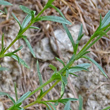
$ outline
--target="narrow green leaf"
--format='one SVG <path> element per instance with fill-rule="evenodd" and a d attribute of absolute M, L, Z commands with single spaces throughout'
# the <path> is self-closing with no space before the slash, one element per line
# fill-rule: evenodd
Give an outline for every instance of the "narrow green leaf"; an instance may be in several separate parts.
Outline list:
<path fill-rule="evenodd" d="M 57 72 L 55 72 L 52 76 L 51 78 L 54 80 L 59 79 L 60 81 L 61 77 L 61 74 Z"/>
<path fill-rule="evenodd" d="M 15 104 L 15 100 L 8 94 L 3 92 L 0 92 L 0 96 L 3 96 L 1 95 L 5 96 L 5 95 L 9 97 L 13 103 L 14 104 Z"/>
<path fill-rule="evenodd" d="M 91 52 L 89 51 L 85 51 L 87 50 L 89 50 L 85 48 L 82 53 L 78 54 L 78 55 L 76 59 L 78 60 L 79 59 L 83 56 Z M 87 48 L 88 48 L 88 47 L 87 46 Z"/>
<path fill-rule="evenodd" d="M 82 37 L 83 27 L 82 23 L 80 29 L 78 36 L 78 39 L 76 40 L 80 40 Z"/>
<path fill-rule="evenodd" d="M 89 60 L 96 65 L 103 74 L 105 76 L 108 78 L 106 74 L 102 68 L 96 61 L 91 58 L 87 56 L 85 56 L 81 57 Z"/>
<path fill-rule="evenodd" d="M 31 20 L 32 18 L 30 14 L 28 14 L 23 21 L 22 25 L 21 26 L 23 30 L 28 24 Z"/>
<path fill-rule="evenodd" d="M 26 93 L 21 96 L 20 98 L 16 103 L 16 105 L 22 103 L 27 97 L 28 99 L 28 95 L 32 92 L 30 91 Z"/>
<path fill-rule="evenodd" d="M 57 69 L 54 65 L 50 64 L 49 63 L 49 67 L 54 71 L 57 71 Z"/>
<path fill-rule="evenodd" d="M 17 90 L 16 83 L 14 83 L 14 87 L 16 99 L 16 101 L 18 101 L 18 97 Z"/>
<path fill-rule="evenodd" d="M 71 109 L 70 105 L 70 101 L 68 101 L 65 106 L 64 109 L 65 110 L 70 110 Z"/>
<path fill-rule="evenodd" d="M 0 71 L 8 70 L 8 68 L 4 67 L 0 67 Z"/>
<path fill-rule="evenodd" d="M 79 76 L 75 74 L 70 72 L 69 74 L 70 74 L 77 77 Z"/>
<path fill-rule="evenodd" d="M 37 71 L 39 79 L 40 85 L 44 84 L 43 83 L 42 78 L 42 74 L 40 72 L 39 66 L 39 62 L 37 60 Z M 42 90 L 43 92 L 43 87 Z"/>
<path fill-rule="evenodd" d="M 12 52 L 13 53 L 15 53 L 19 51 L 23 48 L 22 44 L 19 48 Z"/>
<path fill-rule="evenodd" d="M 70 72 L 68 73 L 73 73 L 78 72 L 83 70 L 87 71 L 89 70 L 83 67 L 81 67 L 77 65 L 78 66 L 70 67 L 68 71 Z"/>
<path fill-rule="evenodd" d="M 21 30 L 21 26 L 20 22 L 17 17 L 16 17 L 14 13 L 12 13 L 12 15 L 19 25 Z"/>
<path fill-rule="evenodd" d="M 51 4 L 50 7 L 54 8 L 57 12 L 59 12 L 60 15 L 65 19 L 66 19 L 63 14 L 58 8 Z"/>
<path fill-rule="evenodd" d="M 9 56 L 13 58 L 16 60 L 20 63 L 27 68 L 29 68 L 29 66 L 20 58 L 15 54 Z"/>
<path fill-rule="evenodd" d="M 63 99 L 59 99 L 58 102 L 65 104 L 69 101 L 77 101 L 79 99 L 73 98 L 67 98 Z"/>
<path fill-rule="evenodd" d="M 80 95 L 79 97 L 79 109 L 77 110 L 83 110 L 83 99 Z"/>
<path fill-rule="evenodd" d="M 76 54 L 78 47 L 79 43 L 81 39 L 84 35 L 82 32 L 83 32 L 83 25 L 81 24 L 80 30 L 78 36 L 78 37 L 76 41 L 76 47 L 74 51 Z"/>
<path fill-rule="evenodd" d="M 99 26 L 96 31 L 99 30 L 100 30 L 100 29 L 102 25 L 102 17 L 100 13 L 100 22 Z"/>
<path fill-rule="evenodd" d="M 5 12 L 4 13 L 1 9 L 0 11 L 3 15 Z"/>
<path fill-rule="evenodd" d="M 12 4 L 6 1 L 2 0 L 0 0 L 0 5 L 12 5 Z"/>
<path fill-rule="evenodd" d="M 19 48 L 12 52 L 10 52 L 4 55 L 4 56 L 8 56 L 12 55 L 17 52 L 23 48 L 23 46 L 20 46 Z"/>
<path fill-rule="evenodd" d="M 102 25 L 101 28 L 105 27 L 106 26 L 110 23 L 110 11 L 108 11 L 108 12 L 105 16 L 102 21 Z"/>
<path fill-rule="evenodd" d="M 67 68 L 66 72 L 66 76 L 68 79 L 69 72 Z"/>
<path fill-rule="evenodd" d="M 21 10 L 30 15 L 31 15 L 32 10 L 31 10 L 28 8 L 22 5 L 19 6 Z"/>
<path fill-rule="evenodd" d="M 110 110 L 110 106 L 107 107 L 101 110 Z"/>
<path fill-rule="evenodd" d="M 56 57 L 55 56 L 56 60 L 58 60 L 61 64 L 62 62 L 63 66 L 65 66 L 64 62 L 60 59 Z"/>
<path fill-rule="evenodd" d="M 47 4 L 45 5 L 47 6 L 52 4 L 54 0 L 48 0 Z"/>
<path fill-rule="evenodd" d="M 29 28 L 34 29 L 41 29 L 39 28 L 34 26 L 30 26 Z"/>
<path fill-rule="evenodd" d="M 26 36 L 22 36 L 22 37 L 25 41 L 28 47 L 29 48 L 31 53 L 32 53 L 33 57 L 35 57 L 35 54 L 31 46 L 31 45 L 28 40 Z"/>
<path fill-rule="evenodd" d="M 87 69 L 92 65 L 88 63 L 85 63 L 81 64 L 75 66 L 82 67 Z"/>
<path fill-rule="evenodd" d="M 46 110 L 51 110 L 53 109 L 49 106 L 51 105 L 49 105 L 45 102 L 40 102 L 45 105 L 46 105 L 47 109 L 46 107 Z"/>
<path fill-rule="evenodd" d="M 65 86 L 64 82 L 62 82 L 61 87 L 61 97 L 62 97 L 65 91 Z"/>
<path fill-rule="evenodd" d="M 65 24 L 63 24 L 63 26 L 71 42 L 73 47 L 73 52 L 75 49 L 76 45 L 73 39 L 71 34 Z"/>
<path fill-rule="evenodd" d="M 46 21 L 44 20 L 51 21 L 60 23 L 67 24 L 72 25 L 70 24 L 72 23 L 67 20 L 61 17 L 55 16 L 42 16 L 34 20 L 37 22 L 38 21 Z"/>
<path fill-rule="evenodd" d="M 66 76 L 62 76 L 62 81 L 66 86 L 67 84 L 67 77 Z"/>
<path fill-rule="evenodd" d="M 50 108 L 54 108 L 51 110 L 56 110 L 55 105 L 49 102 L 47 103 L 52 107 Z"/>
<path fill-rule="evenodd" d="M 2 34 L 2 50 L 4 50 L 4 34 Z"/>

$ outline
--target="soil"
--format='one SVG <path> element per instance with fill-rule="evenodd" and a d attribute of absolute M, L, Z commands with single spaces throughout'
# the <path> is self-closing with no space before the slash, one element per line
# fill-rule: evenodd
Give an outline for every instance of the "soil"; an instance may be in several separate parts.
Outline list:
<path fill-rule="evenodd" d="M 41 28 L 38 30 L 34 29 L 30 29 L 25 32 L 25 34 L 28 38 L 28 39 L 36 54 L 36 58 L 33 57 L 23 39 L 21 39 L 14 44 L 8 51 L 12 51 L 16 49 L 21 45 L 23 45 L 23 49 L 16 54 L 22 59 L 29 65 L 30 69 L 28 69 L 21 65 L 13 59 L 8 57 L 3 58 L 0 62 L 3 67 L 7 67 L 10 69 L 7 71 L 0 72 L 0 91 L 9 93 L 15 99 L 14 90 L 14 82 L 18 83 L 17 84 L 18 93 L 19 97 L 28 91 L 32 91 L 39 86 L 39 81 L 36 68 L 36 61 L 38 60 L 40 64 L 40 70 L 42 74 L 43 78 L 43 82 L 46 82 L 51 76 L 53 72 L 48 66 L 52 63 L 59 71 L 63 66 L 57 61 L 56 61 L 55 57 L 60 57 L 66 64 L 71 57 L 73 52 L 72 50 L 72 46 L 61 24 L 47 21 L 43 22 L 36 23 L 33 25 Z M 83 110 L 101 110 L 105 107 L 110 105 L 110 84 L 109 80 L 110 76 L 109 72 L 110 70 L 110 39 L 104 36 L 101 40 L 96 43 L 90 50 L 90 54 L 87 54 L 101 65 L 108 76 L 108 80 L 105 76 L 103 76 L 99 70 L 95 65 L 88 61 L 83 59 L 76 61 L 74 65 L 85 63 L 90 63 L 91 67 L 89 68 L 89 72 L 82 71 L 77 73 L 78 77 L 75 77 L 71 75 L 68 79 L 68 84 L 65 90 L 64 98 L 68 97 L 73 98 L 77 98 L 80 94 L 83 98 Z M 110 2 L 107 0 L 67 0 L 55 0 L 53 4 L 60 9 L 68 20 L 72 22 L 72 26 L 68 26 L 69 29 L 75 41 L 77 38 L 81 23 L 83 24 L 84 30 L 84 36 L 80 43 L 78 50 L 79 52 L 84 45 L 88 40 L 93 33 L 97 28 L 99 24 L 100 14 L 103 16 L 106 14 L 110 7 Z M 0 39 L 3 32 L 5 35 L 5 46 L 7 47 L 12 41 L 16 36 L 19 30 L 19 26 L 13 18 L 11 14 L 13 12 L 21 22 L 22 22 L 26 15 L 20 10 L 19 5 L 23 5 L 27 7 L 36 11 L 38 14 L 48 0 L 25 0 L 27 1 L 19 0 L 8 0 L 14 5 L 5 7 L 0 5 L 0 10 L 6 11 L 6 15 L 0 15 Z M 59 83 L 49 94 L 45 96 L 44 100 L 57 99 L 60 95 L 60 90 L 61 84 Z M 12 105 L 11 101 L 6 97 L 0 97 L 0 110 L 5 110 Z M 36 104 L 26 110 L 45 110 L 45 106 Z M 34 95 L 25 101 L 24 101 L 22 106 L 26 105 L 31 102 L 35 100 L 39 94 L 39 92 Z M 47 9 L 43 15 L 55 15 L 60 16 L 54 9 Z M 78 110 L 78 106 L 77 102 L 72 102 L 71 105 L 72 110 Z M 63 110 L 63 105 L 59 104 L 57 107 L 57 110 Z M 44 88 L 45 90 L 49 88 L 51 84 Z"/>

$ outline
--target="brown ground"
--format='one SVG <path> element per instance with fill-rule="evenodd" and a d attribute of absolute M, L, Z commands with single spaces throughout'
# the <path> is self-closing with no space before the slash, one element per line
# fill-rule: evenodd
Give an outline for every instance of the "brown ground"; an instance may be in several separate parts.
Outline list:
<path fill-rule="evenodd" d="M 84 29 L 86 33 L 86 35 L 91 36 L 93 33 L 97 28 L 99 24 L 100 13 L 102 16 L 102 17 L 107 13 L 110 8 L 110 2 L 107 0 L 55 0 L 54 5 L 62 11 L 64 15 L 68 20 L 72 22 L 73 25 L 79 23 L 79 22 L 83 24 Z M 91 49 L 92 53 L 97 57 L 93 58 L 99 63 L 101 64 L 103 68 L 106 72 L 109 77 L 110 77 L 110 72 L 109 74 L 110 68 L 110 38 L 104 37 L 94 45 Z M 57 28 L 61 28 L 61 24 L 45 21 L 47 22 L 40 22 L 33 25 L 40 27 L 40 30 L 33 32 L 35 33 L 31 36 L 31 40 L 30 40 L 33 47 L 34 47 L 35 44 L 46 36 L 46 37 L 50 37 L 50 35 L 53 35 L 53 31 Z M 27 91 L 30 90 L 34 90 L 37 86 L 38 88 L 38 80 L 35 74 L 35 72 L 34 70 L 30 76 L 30 74 L 31 70 L 24 69 L 24 67 L 21 67 L 22 71 L 21 78 L 18 78 L 20 83 L 18 86 L 19 90 L 19 95 L 21 95 Z M 23 12 L 16 12 L 19 10 L 12 6 L 6 8 L 7 10 L 7 14 L 2 16 L 3 20 L 3 21 L 0 22 L 0 33 L 7 31 L 14 22 L 10 12 L 12 12 L 16 13 L 16 16 L 21 20 L 23 20 L 19 18 L 19 14 Z M 28 7 L 34 10 L 38 13 L 40 12 L 44 5 L 46 0 L 7 0 L 10 2 L 14 5 L 14 4 L 27 6 Z M 45 11 L 44 15 L 57 15 L 59 16 L 58 12 L 57 12 L 53 9 L 49 9 Z M 47 68 L 47 63 L 45 63 L 41 62 L 41 71 L 45 71 L 45 73 Z M 6 108 L 10 105 L 10 100 L 3 98 L 2 101 L 3 101 Z M 38 95 L 35 95 L 23 103 L 24 105 L 28 103 L 33 101 L 36 97 Z M 40 107 L 37 105 L 36 105 L 32 107 L 27 110 L 38 110 L 36 109 L 42 110 L 41 106 Z M 55 89 L 53 90 L 54 94 L 58 95 L 58 91 Z M 50 23 L 50 26 L 47 30 L 45 26 Z M 45 74 L 44 77 L 44 81 L 46 81 L 47 80 L 49 76 L 45 77 Z M 0 9 L 3 10 L 4 10 L 4 6 L 1 6 Z M 58 49 L 58 55 L 60 58 L 60 53 Z M 33 68 L 33 61 L 32 60 L 31 65 Z M 25 73 L 28 73 L 26 77 L 25 74 Z M 51 98 L 53 98 L 52 94 L 51 93 Z M 32 80 L 30 81 L 29 79 L 31 78 Z M 60 108 L 57 109 L 60 110 Z"/>

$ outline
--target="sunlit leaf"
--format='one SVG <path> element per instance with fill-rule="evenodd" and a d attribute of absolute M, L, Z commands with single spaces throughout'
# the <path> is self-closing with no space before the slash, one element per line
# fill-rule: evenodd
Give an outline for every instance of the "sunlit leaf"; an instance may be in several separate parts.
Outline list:
<path fill-rule="evenodd" d="M 33 11 L 28 8 L 22 5 L 19 6 L 21 10 L 22 10 L 26 13 L 30 15 L 31 15 L 31 11 Z"/>
<path fill-rule="evenodd" d="M 64 82 L 62 82 L 61 87 L 61 94 L 60 92 L 62 98 L 63 95 L 65 90 L 65 86 Z"/>
<path fill-rule="evenodd" d="M 48 0 L 47 5 L 46 3 L 47 6 L 52 4 L 54 0 Z"/>
<path fill-rule="evenodd" d="M 30 26 L 29 28 L 34 29 L 41 29 L 39 28 L 34 26 Z"/>
<path fill-rule="evenodd" d="M 60 59 L 56 57 L 56 61 L 57 59 L 61 64 L 62 62 L 63 66 L 65 66 L 64 62 Z"/>
<path fill-rule="evenodd" d="M 92 65 L 88 63 L 81 63 L 83 64 L 79 64 L 75 66 L 86 68 L 86 69 L 90 67 Z"/>
<path fill-rule="evenodd" d="M 6 1 L 2 0 L 0 0 L 0 5 L 12 5 L 12 4 Z"/>
<path fill-rule="evenodd" d="M 110 110 L 110 106 L 107 107 L 101 110 Z"/>
<path fill-rule="evenodd" d="M 70 24 L 71 26 L 71 22 L 70 22 L 67 20 L 61 17 L 55 16 L 42 16 L 34 20 L 37 22 L 38 21 L 46 21 L 44 20 L 51 21 L 65 24 Z"/>
<path fill-rule="evenodd" d="M 30 14 L 28 14 L 23 21 L 22 25 L 21 26 L 23 30 L 28 24 L 31 20 L 31 18 L 32 18 Z"/>
<path fill-rule="evenodd" d="M 73 73 L 78 72 L 83 70 L 88 71 L 86 68 L 78 66 L 73 66 L 75 67 L 70 67 L 68 71 L 70 72 L 68 73 Z"/>
<path fill-rule="evenodd" d="M 57 69 L 54 65 L 50 64 L 49 63 L 49 67 L 54 71 L 57 71 Z"/>
<path fill-rule="evenodd" d="M 105 27 L 106 26 L 110 23 L 110 11 L 108 11 L 108 12 L 105 16 L 102 21 L 102 25 L 101 28 Z"/>
<path fill-rule="evenodd" d="M 59 79 L 60 81 L 61 77 L 60 73 L 56 72 L 52 75 L 51 79 L 52 77 L 53 80 L 58 79 Z"/>

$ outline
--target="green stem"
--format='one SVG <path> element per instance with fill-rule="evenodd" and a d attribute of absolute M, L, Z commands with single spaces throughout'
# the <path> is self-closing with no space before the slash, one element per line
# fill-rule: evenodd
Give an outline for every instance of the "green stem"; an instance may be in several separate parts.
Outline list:
<path fill-rule="evenodd" d="M 48 92 L 52 90 L 52 88 L 54 88 L 60 81 L 61 80 L 57 80 L 45 93 L 37 100 L 41 100 Z"/>
<path fill-rule="evenodd" d="M 1 58 L 3 54 L 4 56 L 4 54 L 14 43 L 18 40 L 17 36 L 11 43 L 4 51 L 1 56 Z"/>
<path fill-rule="evenodd" d="M 80 54 L 90 43 L 93 39 L 95 35 L 94 33 L 89 40 L 84 46 L 78 54 Z"/>
<path fill-rule="evenodd" d="M 43 88 L 45 86 L 53 81 L 52 77 L 51 79 L 50 79 L 45 83 L 39 87 L 35 90 L 30 93 L 28 97 L 29 97 L 35 93 L 39 90 Z"/>
<path fill-rule="evenodd" d="M 45 7 L 40 11 L 40 14 L 39 12 L 35 18 L 36 20 L 47 8 L 47 6 L 43 6 Z"/>
<path fill-rule="evenodd" d="M 40 103 L 37 101 L 35 101 L 23 107 L 25 109 L 31 106 L 37 104 L 35 103 Z"/>
<path fill-rule="evenodd" d="M 44 94 L 39 98 L 35 101 L 23 107 L 25 109 L 31 106 L 36 104 L 37 103 L 41 103 L 41 99 L 50 91 L 53 89 L 51 88 L 54 88 L 60 81 L 61 80 L 57 80 L 45 93 L 44 91 Z M 37 90 L 39 88 L 35 89 Z M 31 95 L 27 96 L 30 97 L 30 96 Z M 41 85 L 40 88 L 41 90 Z M 37 91 L 33 91 L 36 92 L 37 92 Z M 52 81 L 53 81 L 53 80 L 52 79 Z"/>

